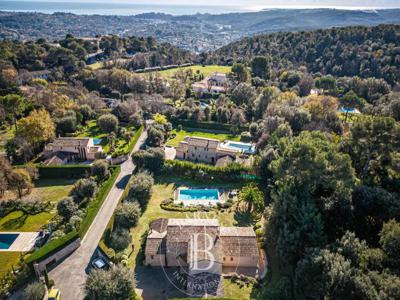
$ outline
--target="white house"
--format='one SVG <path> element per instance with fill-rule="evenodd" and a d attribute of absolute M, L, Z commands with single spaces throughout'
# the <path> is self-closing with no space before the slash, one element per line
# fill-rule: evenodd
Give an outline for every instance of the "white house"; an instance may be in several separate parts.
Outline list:
<path fill-rule="evenodd" d="M 192 86 L 193 91 L 199 93 L 226 93 L 228 86 L 229 81 L 225 73 L 215 73 L 210 76 L 206 78 L 199 82 L 193 83 Z"/>

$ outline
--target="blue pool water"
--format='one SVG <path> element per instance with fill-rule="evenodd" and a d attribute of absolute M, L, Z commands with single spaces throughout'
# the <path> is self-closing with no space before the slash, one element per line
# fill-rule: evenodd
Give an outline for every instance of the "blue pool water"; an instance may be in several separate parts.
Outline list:
<path fill-rule="evenodd" d="M 93 139 L 94 146 L 95 145 L 100 145 L 102 140 L 103 139 Z"/>
<path fill-rule="evenodd" d="M 178 200 L 204 200 L 215 201 L 219 200 L 219 193 L 217 189 L 180 189 L 179 192 Z"/>
<path fill-rule="evenodd" d="M 342 113 L 356 113 L 357 111 L 357 110 L 353 108 L 349 109 L 345 109 L 344 107 L 340 107 L 339 111 Z"/>
<path fill-rule="evenodd" d="M 0 249 L 9 249 L 12 244 L 17 238 L 19 234 L 12 234 L 0 233 Z"/>
<path fill-rule="evenodd" d="M 247 154 L 251 154 L 255 153 L 255 149 L 254 146 L 248 143 L 242 143 L 232 142 L 228 142 L 226 145 L 226 147 L 241 151 Z"/>

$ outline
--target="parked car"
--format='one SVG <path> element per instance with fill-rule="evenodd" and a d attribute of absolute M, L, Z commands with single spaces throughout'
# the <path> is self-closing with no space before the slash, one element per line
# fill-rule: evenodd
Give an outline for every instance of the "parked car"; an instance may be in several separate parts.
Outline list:
<path fill-rule="evenodd" d="M 94 267 L 92 268 L 99 269 L 108 269 L 109 266 L 107 262 L 102 258 L 97 258 L 93 260 L 91 264 Z"/>
<path fill-rule="evenodd" d="M 61 298 L 61 291 L 60 293 L 59 289 L 54 289 L 54 288 L 50 290 L 48 296 L 48 300 L 60 300 Z"/>
<path fill-rule="evenodd" d="M 50 232 L 40 231 L 36 239 L 35 243 L 35 247 L 40 247 L 47 243 L 47 242 L 50 237 Z"/>

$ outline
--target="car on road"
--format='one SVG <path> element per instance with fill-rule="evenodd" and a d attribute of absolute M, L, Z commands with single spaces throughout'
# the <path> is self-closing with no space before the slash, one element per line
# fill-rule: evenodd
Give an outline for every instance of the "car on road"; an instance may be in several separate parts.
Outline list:
<path fill-rule="evenodd" d="M 60 293 L 59 289 L 54 289 L 52 288 L 49 292 L 48 296 L 48 300 L 60 300 L 61 298 L 61 291 Z"/>
<path fill-rule="evenodd" d="M 99 258 L 94 259 L 91 264 L 92 264 L 93 268 L 98 269 L 108 269 L 109 265 L 108 264 L 103 258 L 99 257 Z"/>

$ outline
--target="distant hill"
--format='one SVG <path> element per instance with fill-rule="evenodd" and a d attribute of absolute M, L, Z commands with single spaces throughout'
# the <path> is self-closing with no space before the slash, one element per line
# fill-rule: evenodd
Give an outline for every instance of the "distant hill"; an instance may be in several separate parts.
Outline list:
<path fill-rule="evenodd" d="M 123 36 L 153 36 L 162 42 L 168 42 L 185 49 L 197 52 L 214 50 L 244 37 L 264 33 L 320 29 L 343 26 L 365 25 L 372 26 L 380 24 L 400 24 L 400 9 L 374 10 L 363 11 L 359 10 L 311 9 L 272 9 L 258 12 L 246 13 L 234 13 L 214 15 L 208 14 L 201 14 L 181 16 L 175 16 L 157 13 L 150 13 L 133 16 L 76 15 L 65 13 L 46 14 L 38 13 L 0 12 L 0 38 L 17 38 L 25 40 L 34 40 L 40 38 L 46 38 L 51 40 L 64 38 L 68 32 L 76 36 L 90 36 L 112 34 Z"/>
<path fill-rule="evenodd" d="M 214 52 L 201 55 L 203 59 L 202 63 L 229 65 L 235 62 L 241 62 L 249 64 L 254 57 L 259 56 L 267 57 L 272 67 L 277 70 L 284 69 L 296 69 L 300 66 L 305 66 L 310 72 L 315 73 L 331 74 L 335 76 L 352 76 L 384 78 L 390 84 L 398 83 L 400 79 L 400 25 L 380 25 L 372 27 L 364 27 L 360 26 L 325 29 L 321 29 L 313 31 L 289 32 L 283 32 L 249 37 L 227 45 Z"/>

